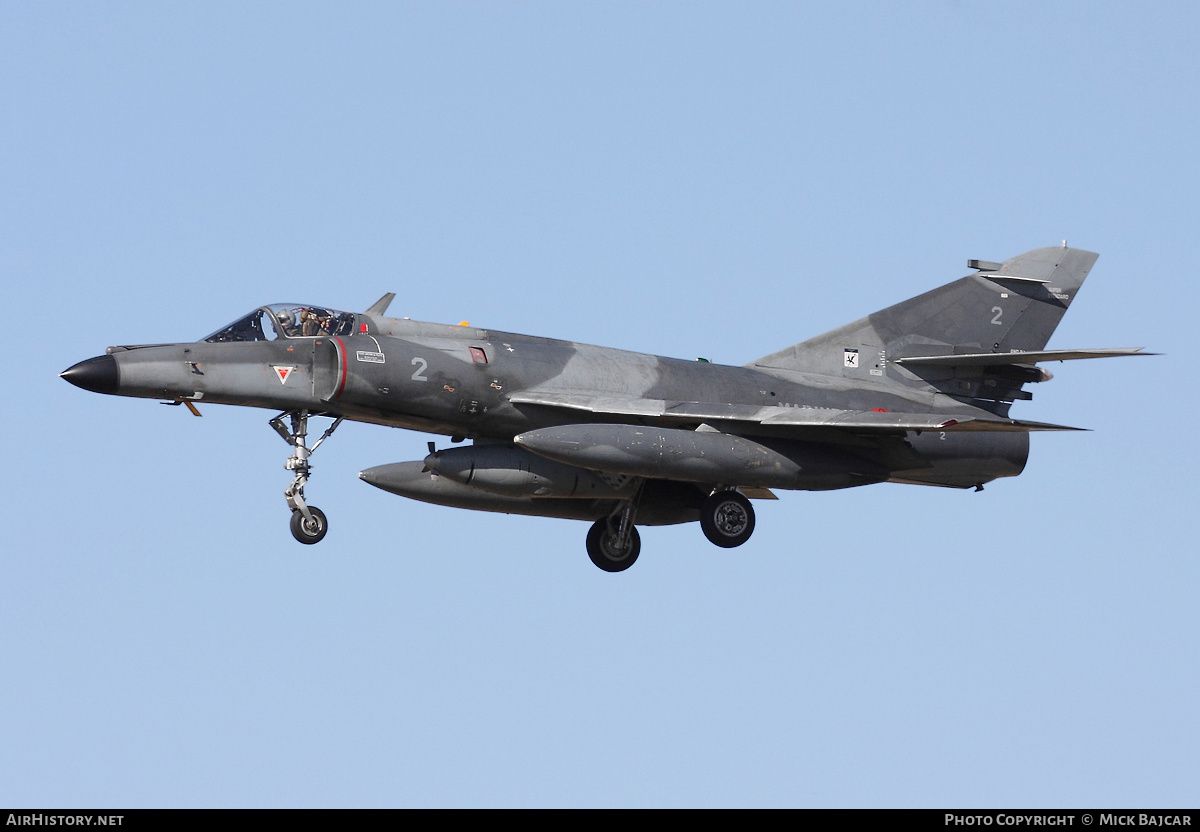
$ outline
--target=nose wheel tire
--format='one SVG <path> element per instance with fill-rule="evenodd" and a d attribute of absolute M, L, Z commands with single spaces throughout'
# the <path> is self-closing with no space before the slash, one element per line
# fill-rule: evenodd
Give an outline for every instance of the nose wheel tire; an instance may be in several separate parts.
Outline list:
<path fill-rule="evenodd" d="M 314 544 L 322 540 L 326 534 L 328 529 L 326 516 L 320 509 L 310 506 L 308 508 L 312 516 L 312 521 L 306 521 L 303 512 L 297 510 L 293 512 L 290 523 L 291 532 L 296 540 L 304 544 Z"/>
<path fill-rule="evenodd" d="M 702 505 L 700 518 L 702 530 L 709 541 L 722 548 L 733 548 L 741 545 L 747 541 L 753 532 L 755 524 L 754 511 L 749 500 L 738 491 L 724 490 L 709 496 Z"/>
<path fill-rule="evenodd" d="M 586 546 L 589 557 L 596 566 L 607 572 L 619 572 L 629 568 L 637 559 L 640 553 L 640 536 L 636 528 L 630 528 L 627 544 L 622 551 L 616 547 L 616 536 L 611 527 L 609 520 L 603 519 L 594 523 L 587 535 Z"/>

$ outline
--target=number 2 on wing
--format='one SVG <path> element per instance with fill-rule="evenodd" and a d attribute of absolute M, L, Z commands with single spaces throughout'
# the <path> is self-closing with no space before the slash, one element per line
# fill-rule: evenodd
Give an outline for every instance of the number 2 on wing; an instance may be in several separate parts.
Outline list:
<path fill-rule="evenodd" d="M 419 365 L 412 375 L 412 380 L 421 381 L 428 381 L 424 373 L 428 365 L 425 359 L 419 357 L 415 357 L 410 361 L 413 366 Z"/>
<path fill-rule="evenodd" d="M 1001 307 L 997 306 L 992 308 L 992 311 L 995 313 L 993 318 L 991 319 L 991 323 L 995 325 L 1002 325 L 1001 316 L 1003 311 Z"/>

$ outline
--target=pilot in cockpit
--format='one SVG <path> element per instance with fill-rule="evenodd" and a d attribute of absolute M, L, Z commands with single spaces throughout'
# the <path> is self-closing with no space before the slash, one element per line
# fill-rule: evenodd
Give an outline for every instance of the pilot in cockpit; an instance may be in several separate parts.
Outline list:
<path fill-rule="evenodd" d="M 302 336 L 315 336 L 321 334 L 321 322 L 320 318 L 314 309 L 305 306 L 300 312 Z"/>
<path fill-rule="evenodd" d="M 283 334 L 287 337 L 297 337 L 299 333 L 294 314 L 291 310 L 283 309 L 276 312 L 276 319 Z"/>

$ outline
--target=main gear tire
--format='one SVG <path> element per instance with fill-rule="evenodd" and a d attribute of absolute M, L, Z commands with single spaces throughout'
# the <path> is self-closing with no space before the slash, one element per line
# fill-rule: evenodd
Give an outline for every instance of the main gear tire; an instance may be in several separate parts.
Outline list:
<path fill-rule="evenodd" d="M 629 568 L 637 559 L 640 553 L 640 536 L 635 526 L 631 528 L 626 547 L 622 550 L 618 550 L 614 541 L 615 536 L 608 519 L 602 519 L 593 524 L 587 535 L 586 546 L 589 557 L 596 566 L 607 572 L 619 572 Z"/>
<path fill-rule="evenodd" d="M 733 548 L 741 545 L 749 539 L 755 527 L 755 517 L 753 508 L 749 500 L 739 492 L 731 490 L 715 492 L 702 503 L 700 519 L 702 530 L 709 541 L 722 548 Z"/>
<path fill-rule="evenodd" d="M 312 516 L 312 522 L 306 522 L 303 512 L 297 510 L 293 512 L 290 523 L 291 532 L 297 541 L 309 545 L 320 542 L 327 533 L 328 527 L 326 515 L 319 509 L 309 505 L 308 509 Z"/>

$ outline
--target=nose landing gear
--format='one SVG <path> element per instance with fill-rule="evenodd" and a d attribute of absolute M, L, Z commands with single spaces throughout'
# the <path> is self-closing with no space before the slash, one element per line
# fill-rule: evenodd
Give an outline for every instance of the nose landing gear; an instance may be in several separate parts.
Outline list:
<path fill-rule="evenodd" d="M 291 533 L 299 542 L 307 544 L 314 544 L 322 540 L 328 529 L 327 520 L 323 512 L 314 506 L 307 506 L 308 519 L 301 510 L 294 510 L 290 522 Z"/>
<path fill-rule="evenodd" d="M 308 480 L 311 468 L 308 460 L 317 449 L 336 429 L 344 419 L 338 417 L 311 448 L 306 447 L 306 441 L 309 412 L 304 410 L 281 414 L 273 419 L 269 423 L 284 440 L 293 446 L 294 450 L 285 463 L 285 468 L 294 472 L 293 481 L 284 492 L 288 505 L 292 512 L 290 529 L 296 540 L 305 544 L 314 544 L 323 539 L 328 529 L 327 518 L 321 510 L 307 504 L 304 497 L 304 487 Z M 285 416 L 290 417 L 290 430 L 283 420 Z"/>

